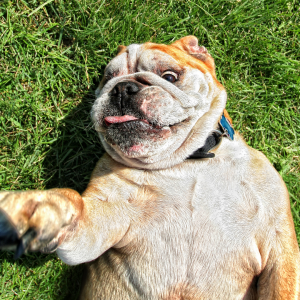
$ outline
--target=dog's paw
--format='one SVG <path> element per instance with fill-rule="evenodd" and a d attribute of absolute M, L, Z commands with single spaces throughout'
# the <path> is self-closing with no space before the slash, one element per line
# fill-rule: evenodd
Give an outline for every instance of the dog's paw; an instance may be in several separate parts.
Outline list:
<path fill-rule="evenodd" d="M 76 216 L 76 211 L 73 204 L 65 196 L 51 190 L 49 191 L 3 192 L 0 193 L 0 249 L 15 250 L 15 258 L 19 258 L 25 251 L 39 251 L 48 253 L 55 251 L 63 239 L 67 229 Z"/>

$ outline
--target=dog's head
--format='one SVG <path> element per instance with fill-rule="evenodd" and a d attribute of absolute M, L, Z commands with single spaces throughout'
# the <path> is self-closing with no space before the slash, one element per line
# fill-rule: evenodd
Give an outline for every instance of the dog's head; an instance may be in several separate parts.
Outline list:
<path fill-rule="evenodd" d="M 127 47 L 120 45 L 118 54 L 106 67 L 104 77 L 96 91 L 96 100 L 92 109 L 92 118 L 106 151 L 116 160 L 127 165 L 142 168 L 153 169 L 170 167 L 181 162 L 197 149 L 203 146 L 208 135 L 216 127 L 225 107 L 226 101 L 226 93 L 224 87 L 216 80 L 215 73 L 214 60 L 204 47 L 199 47 L 197 38 L 193 36 L 187 36 L 169 45 L 148 43 L 142 44 L 133 44 Z"/>

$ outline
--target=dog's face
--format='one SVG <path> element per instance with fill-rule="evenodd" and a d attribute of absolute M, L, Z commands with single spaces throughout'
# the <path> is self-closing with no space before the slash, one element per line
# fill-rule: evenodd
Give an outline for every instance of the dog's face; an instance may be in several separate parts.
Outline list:
<path fill-rule="evenodd" d="M 147 43 L 140 45 L 134 44 L 127 47 L 121 46 L 118 54 L 106 67 L 104 77 L 96 93 L 97 98 L 92 110 L 92 117 L 105 149 L 117 160 L 131 166 L 151 168 L 166 167 L 171 165 L 170 156 L 180 161 L 204 144 L 205 139 L 197 142 L 202 143 L 191 147 L 196 137 L 191 138 L 191 133 L 201 119 L 206 120 L 205 115 L 212 109 L 213 119 L 197 131 L 206 137 L 209 132 L 218 121 L 225 106 L 226 100 L 226 94 L 223 87 L 215 78 L 214 60 L 204 47 L 199 47 L 197 39 L 191 35 L 177 41 L 169 46 Z"/>

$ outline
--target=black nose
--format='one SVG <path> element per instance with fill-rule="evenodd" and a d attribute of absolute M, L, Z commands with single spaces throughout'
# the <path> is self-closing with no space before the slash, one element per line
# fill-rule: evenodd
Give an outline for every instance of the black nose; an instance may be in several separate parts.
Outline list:
<path fill-rule="evenodd" d="M 116 98 L 116 99 L 121 110 L 122 111 L 126 106 L 130 105 L 130 101 L 129 101 L 132 97 L 133 96 L 138 93 L 140 89 L 138 85 L 135 83 L 130 81 L 128 82 L 119 82 L 114 88 L 111 92 L 111 95 Z"/>
<path fill-rule="evenodd" d="M 139 91 L 139 87 L 133 82 L 119 82 L 114 88 L 111 93 L 113 96 L 117 96 L 121 97 L 123 96 L 125 97 L 136 94 Z"/>

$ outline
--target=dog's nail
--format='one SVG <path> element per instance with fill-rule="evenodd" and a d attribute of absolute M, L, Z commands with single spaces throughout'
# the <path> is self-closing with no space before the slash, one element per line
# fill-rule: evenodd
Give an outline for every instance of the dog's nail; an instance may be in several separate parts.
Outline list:
<path fill-rule="evenodd" d="M 36 231 L 33 229 L 29 229 L 19 241 L 16 251 L 14 255 L 14 259 L 16 260 L 20 258 L 27 250 L 31 242 L 36 236 Z"/>

